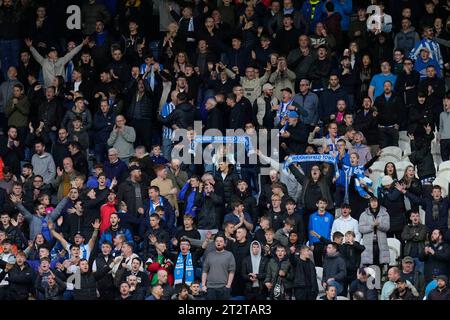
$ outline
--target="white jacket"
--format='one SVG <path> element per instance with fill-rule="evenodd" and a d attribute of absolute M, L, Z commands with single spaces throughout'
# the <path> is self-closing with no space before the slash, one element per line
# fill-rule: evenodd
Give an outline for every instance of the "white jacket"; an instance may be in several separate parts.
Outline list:
<path fill-rule="evenodd" d="M 331 234 L 333 235 L 334 233 L 338 231 L 345 235 L 346 231 L 353 231 L 355 234 L 355 241 L 360 242 L 361 240 L 361 234 L 359 231 L 359 225 L 358 221 L 350 216 L 349 215 L 346 219 L 342 216 L 338 217 L 340 218 L 335 219 L 335 221 L 333 222 Z"/>

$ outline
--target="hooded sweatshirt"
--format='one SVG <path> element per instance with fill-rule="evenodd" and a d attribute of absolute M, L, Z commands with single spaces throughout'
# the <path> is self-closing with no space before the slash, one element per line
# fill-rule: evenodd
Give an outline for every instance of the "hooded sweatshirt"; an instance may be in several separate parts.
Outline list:
<path fill-rule="evenodd" d="M 115 207 L 117 201 L 112 202 L 108 202 L 104 204 L 100 207 L 100 216 L 101 220 L 100 229 L 100 234 L 101 234 L 110 227 L 111 223 L 110 222 L 110 216 L 117 211 Z"/>

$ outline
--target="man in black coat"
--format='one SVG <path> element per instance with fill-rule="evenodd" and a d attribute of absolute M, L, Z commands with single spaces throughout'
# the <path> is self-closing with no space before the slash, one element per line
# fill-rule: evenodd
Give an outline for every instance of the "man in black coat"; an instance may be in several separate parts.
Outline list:
<path fill-rule="evenodd" d="M 250 244 L 247 238 L 247 228 L 243 225 L 236 230 L 236 241 L 229 241 L 227 244 L 227 250 L 232 252 L 235 259 L 236 265 L 236 272 L 233 279 L 232 286 L 231 296 L 244 296 L 245 283 L 242 277 L 241 271 L 244 260 L 250 253 Z"/>
<path fill-rule="evenodd" d="M 419 259 L 425 262 L 424 269 L 425 283 L 429 283 L 433 278 L 433 274 L 442 274 L 447 275 L 449 270 L 450 260 L 450 248 L 448 244 L 443 241 L 443 234 L 441 230 L 436 229 L 431 232 L 431 241 L 429 245 L 425 247 L 424 251 L 420 254 Z"/>
<path fill-rule="evenodd" d="M 302 246 L 299 253 L 294 254 L 290 255 L 290 261 L 294 269 L 294 295 L 297 300 L 315 300 L 319 292 L 318 287 L 316 271 L 314 263 L 310 259 L 311 254 L 309 246 Z"/>
<path fill-rule="evenodd" d="M 14 126 L 10 126 L 7 132 L 7 135 L 0 136 L 0 155 L 3 161 L 4 165 L 10 167 L 13 173 L 17 176 L 19 176 L 21 172 L 20 169 L 20 163 L 24 158 L 24 147 L 22 141 L 19 141 L 17 133 L 17 128 Z"/>
<path fill-rule="evenodd" d="M 9 270 L 8 275 L 7 281 L 9 282 L 8 293 L 8 300 L 28 300 L 29 295 L 32 290 L 34 282 L 34 271 L 31 267 L 26 261 L 26 257 L 23 252 L 19 252 L 16 256 L 16 264 Z"/>
<path fill-rule="evenodd" d="M 237 97 L 234 93 L 227 95 L 226 100 L 227 105 L 230 109 L 229 116 L 229 123 L 226 128 L 235 130 L 240 129 L 244 130 L 246 123 L 252 123 L 253 118 L 251 105 L 247 98 L 243 97 L 237 102 Z M 233 91 L 238 90 L 243 92 L 242 86 L 238 86 L 233 89 Z M 247 106 L 246 100 L 249 102 Z"/>
<path fill-rule="evenodd" d="M 389 146 L 398 146 L 400 122 L 401 105 L 402 103 L 399 97 L 394 94 L 392 90 L 393 86 L 390 81 L 384 81 L 384 93 L 375 98 L 374 105 L 377 111 L 378 127 L 379 140 L 380 148 L 382 149 Z"/>
<path fill-rule="evenodd" d="M 250 255 L 245 257 L 242 263 L 241 276 L 243 281 L 245 281 L 245 295 L 248 300 L 264 300 L 267 296 L 266 286 L 264 284 L 264 280 L 266 276 L 267 266 L 269 259 L 262 254 L 262 248 L 261 244 L 257 241 L 253 241 L 250 246 Z M 258 270 L 255 270 L 253 266 L 253 261 L 259 261 L 259 265 Z M 257 286 L 253 286 L 256 281 Z"/>
<path fill-rule="evenodd" d="M 319 100 L 319 115 L 320 119 L 326 124 L 332 121 L 331 120 L 330 116 L 336 112 L 336 108 L 338 100 L 344 100 L 347 106 L 349 105 L 348 96 L 347 92 L 341 87 L 339 83 L 339 79 L 337 74 L 331 74 L 329 77 L 329 86 L 322 93 Z"/>
<path fill-rule="evenodd" d="M 281 122 L 282 127 L 280 131 L 280 135 L 281 137 L 280 142 L 281 142 L 280 146 L 284 151 L 286 155 L 293 154 L 304 154 L 307 144 L 309 132 L 309 126 L 304 124 L 300 119 L 299 114 L 295 111 L 290 111 L 288 115 L 288 120 Z"/>
<path fill-rule="evenodd" d="M 144 186 L 142 182 L 142 174 L 141 169 L 137 166 L 133 166 L 129 168 L 130 172 L 130 175 L 128 179 L 119 185 L 118 192 L 118 202 L 124 201 L 127 205 L 129 214 L 136 216 L 144 213 L 144 203 L 146 196 L 146 191 Z"/>
<path fill-rule="evenodd" d="M 58 131 L 58 136 L 56 141 L 53 145 L 51 151 L 56 167 L 63 168 L 63 162 L 64 158 L 70 157 L 69 147 L 68 132 L 66 128 L 60 128 Z"/>
<path fill-rule="evenodd" d="M 224 135 L 225 133 L 224 120 L 221 110 L 217 107 L 217 102 L 214 98 L 210 98 L 206 101 L 205 106 L 205 108 L 207 112 L 207 117 L 205 130 L 211 129 L 220 130 Z"/>
<path fill-rule="evenodd" d="M 86 176 L 87 178 L 89 175 L 89 168 L 88 164 L 87 157 L 81 146 L 79 142 L 75 141 L 73 141 L 69 143 L 69 151 L 74 164 L 74 169 L 78 172 Z"/>
<path fill-rule="evenodd" d="M 196 109 L 193 105 L 188 102 L 188 96 L 186 92 L 180 92 L 177 96 L 178 103 L 174 111 L 164 118 L 160 115 L 159 113 L 157 117 L 158 121 L 167 126 L 186 129 L 194 126 L 194 119 L 198 118 Z"/>
<path fill-rule="evenodd" d="M 434 119 L 439 119 L 439 116 L 442 111 L 442 101 L 445 96 L 445 81 L 437 76 L 436 71 L 434 66 L 428 66 L 426 69 L 427 77 L 419 82 L 419 90 L 427 93 L 427 102 L 431 107 L 433 111 L 434 115 Z M 439 121 L 436 121 L 436 122 L 439 130 Z"/>
<path fill-rule="evenodd" d="M 95 259 L 93 263 L 92 270 L 95 274 L 98 269 L 100 273 L 105 267 L 110 265 L 114 262 L 114 258 L 111 254 L 112 248 L 112 244 L 106 241 L 101 244 L 101 253 Z M 100 296 L 99 300 L 114 300 L 115 294 L 114 279 L 111 274 L 107 274 L 107 275 L 97 282 L 97 286 Z"/>

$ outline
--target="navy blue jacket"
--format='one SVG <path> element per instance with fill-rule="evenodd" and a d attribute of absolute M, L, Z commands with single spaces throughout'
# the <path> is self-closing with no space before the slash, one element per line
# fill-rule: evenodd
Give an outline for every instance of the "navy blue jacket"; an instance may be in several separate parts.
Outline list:
<path fill-rule="evenodd" d="M 161 196 L 166 220 L 161 220 L 160 223 L 161 227 L 169 233 L 170 237 L 174 236 L 177 230 L 175 226 L 175 222 L 176 218 L 174 209 L 167 199 Z M 140 225 L 139 230 L 139 235 L 142 239 L 147 232 L 147 230 L 151 228 L 150 225 L 150 216 L 149 212 L 150 208 L 150 200 L 149 198 L 144 201 L 144 211 L 143 220 Z"/>
<path fill-rule="evenodd" d="M 448 228 L 448 214 L 450 207 L 450 201 L 449 197 L 441 198 L 439 205 L 439 216 L 437 220 L 434 220 L 432 212 L 433 206 L 433 200 L 431 196 L 427 196 L 426 198 L 421 198 L 417 196 L 410 192 L 406 192 L 406 196 L 413 202 L 416 204 L 420 204 L 424 209 L 426 214 L 425 215 L 425 224 L 429 232 L 431 232 L 436 229 L 440 229 L 444 234 Z"/>
<path fill-rule="evenodd" d="M 94 117 L 93 126 L 93 131 L 95 132 L 94 139 L 94 144 L 106 144 L 107 141 L 114 126 L 115 122 L 115 114 L 111 111 L 105 115 L 101 110 L 100 110 L 95 113 Z"/>
<path fill-rule="evenodd" d="M 128 168 L 126 164 L 121 160 L 119 159 L 116 163 L 112 164 L 108 161 L 107 160 L 104 164 L 104 172 L 108 179 L 112 180 L 115 176 L 116 178 L 119 184 L 124 181 L 128 176 Z"/>

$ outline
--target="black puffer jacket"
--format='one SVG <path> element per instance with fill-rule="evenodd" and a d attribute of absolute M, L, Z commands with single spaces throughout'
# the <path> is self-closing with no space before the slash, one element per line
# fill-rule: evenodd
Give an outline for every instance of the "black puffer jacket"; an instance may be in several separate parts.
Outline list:
<path fill-rule="evenodd" d="M 56 97 L 50 101 L 46 100 L 41 103 L 38 110 L 39 114 L 39 120 L 44 122 L 44 128 L 48 131 L 54 126 L 58 128 L 60 127 L 61 122 L 63 115 L 63 107 L 61 101 Z"/>
<path fill-rule="evenodd" d="M 346 264 L 347 271 L 348 271 L 357 272 L 355 271 L 359 268 L 361 261 L 361 254 L 365 249 L 365 247 L 359 243 L 355 241 L 353 245 L 352 245 L 345 243 L 340 247 L 339 251 L 344 259 Z"/>
<path fill-rule="evenodd" d="M 208 196 L 204 194 L 200 212 L 199 212 L 197 217 L 198 219 L 198 228 L 206 230 L 211 229 L 219 229 L 220 225 L 223 218 L 223 197 L 218 194 L 218 193 L 214 192 Z"/>
<path fill-rule="evenodd" d="M 33 287 L 34 271 L 26 261 L 23 269 L 16 265 L 9 271 L 7 280 L 9 283 L 9 300 L 27 300 L 28 296 L 31 291 Z"/>
<path fill-rule="evenodd" d="M 316 271 L 314 263 L 309 259 L 305 261 L 299 259 L 299 257 L 295 255 L 290 255 L 290 261 L 293 267 L 294 273 L 294 287 L 299 288 L 305 288 L 310 284 L 313 292 L 318 293 L 318 287 Z"/>
<path fill-rule="evenodd" d="M 80 276 L 80 288 L 78 289 L 75 288 L 73 291 L 74 296 L 74 300 L 97 300 L 97 283 L 93 273 L 89 272 L 85 273 L 81 273 Z"/>
<path fill-rule="evenodd" d="M 404 202 L 404 196 L 393 186 L 389 188 L 385 188 L 381 187 L 379 193 L 381 202 L 381 206 L 385 207 L 389 215 L 390 221 L 390 228 L 389 232 L 401 232 L 406 224 L 406 210 Z"/>
<path fill-rule="evenodd" d="M 431 177 L 435 177 L 436 173 L 433 157 L 431 153 L 431 142 L 434 138 L 434 134 L 432 133 L 429 135 L 425 135 L 423 138 L 411 141 L 411 148 L 412 154 L 408 156 L 412 163 L 417 166 L 417 172 L 420 179 Z"/>
<path fill-rule="evenodd" d="M 234 194 L 237 183 L 239 179 L 239 178 L 238 174 L 234 171 L 234 167 L 233 165 L 229 165 L 229 171 L 227 176 L 223 180 L 221 173 L 217 172 L 216 179 L 223 184 L 224 196 L 225 204 L 230 204 L 231 202 L 232 197 Z"/>
<path fill-rule="evenodd" d="M 450 262 L 450 246 L 446 243 L 442 242 L 438 244 L 432 242 L 427 246 L 433 249 L 435 253 L 433 254 L 426 254 L 423 250 L 419 257 L 420 260 L 425 262 L 424 269 L 425 283 L 429 283 L 433 278 L 433 274 L 448 275 Z"/>
<path fill-rule="evenodd" d="M 137 102 L 137 94 L 134 94 L 131 103 L 129 107 L 127 116 L 129 120 L 151 120 L 153 112 L 153 102 L 150 91 L 147 91 Z M 152 123 L 149 121 L 149 125 Z"/>
<path fill-rule="evenodd" d="M 192 104 L 185 102 L 177 105 L 175 109 L 171 114 L 164 118 L 158 115 L 158 121 L 165 125 L 171 125 L 176 124 L 179 128 L 183 128 L 185 129 L 189 127 L 193 127 L 196 116 L 196 109 Z"/>
<path fill-rule="evenodd" d="M 337 254 L 333 256 L 327 255 L 324 257 L 323 270 L 323 281 L 326 282 L 331 278 L 333 278 L 338 282 L 343 283 L 347 274 L 346 271 L 346 266 L 345 261 L 342 257 L 340 253 L 335 253 Z"/>

